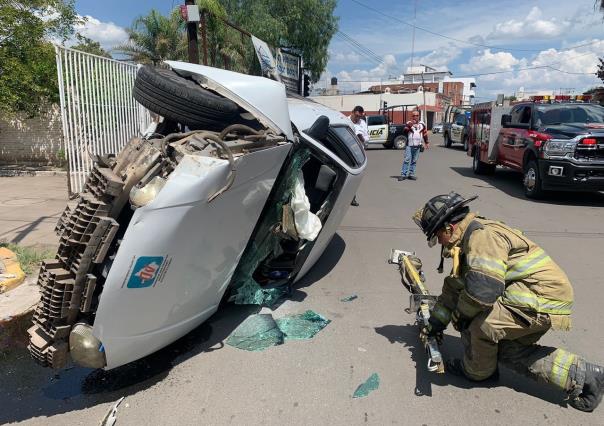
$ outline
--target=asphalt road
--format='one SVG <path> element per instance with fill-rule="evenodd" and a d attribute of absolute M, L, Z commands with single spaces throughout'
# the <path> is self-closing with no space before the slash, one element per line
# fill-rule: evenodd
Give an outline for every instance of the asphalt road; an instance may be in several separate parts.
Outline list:
<path fill-rule="evenodd" d="M 460 150 L 443 148 L 439 137 L 433 137 L 433 148 L 419 158 L 418 181 L 396 182 L 402 154 L 398 151 L 370 149 L 368 171 L 358 195 L 360 207 L 351 209 L 325 255 L 298 287 L 293 298 L 276 309 L 274 317 L 312 309 L 333 321 L 311 341 L 295 341 L 260 352 L 245 352 L 222 344 L 223 339 L 253 310 L 231 306 L 174 345 L 138 363 L 107 372 L 75 368 L 54 374 L 33 364 L 23 352 L 0 361 L 0 423 L 18 422 L 47 425 L 98 424 L 114 401 L 125 396 L 116 416 L 120 425 L 246 424 L 302 425 L 399 424 L 404 425 L 603 424 L 604 406 L 594 414 L 583 414 L 565 405 L 564 395 L 503 370 L 499 384 L 476 386 L 461 379 L 427 372 L 412 317 L 403 312 L 408 300 L 395 268 L 385 262 L 391 248 L 414 250 L 423 259 L 430 289 L 438 293 L 443 277 L 435 272 L 439 254 L 437 247 L 431 250 L 409 217 L 431 196 L 453 190 L 465 195 L 479 194 L 480 198 L 472 206 L 483 215 L 499 219 L 522 230 L 539 244 L 564 268 L 574 285 L 576 297 L 573 331 L 566 333 L 549 332 L 541 343 L 564 347 L 604 365 L 604 330 L 601 311 L 604 304 L 603 252 L 604 248 L 604 195 L 556 194 L 546 201 L 537 202 L 524 199 L 519 175 L 501 169 L 492 177 L 473 177 L 469 158 Z M 380 387 L 366 398 L 352 399 L 353 391 L 374 372 L 380 374 Z M 453 330 L 446 335 L 444 351 L 447 356 L 459 356 L 462 348 L 458 336 Z M 360 297 L 348 303 L 339 300 L 352 293 Z"/>

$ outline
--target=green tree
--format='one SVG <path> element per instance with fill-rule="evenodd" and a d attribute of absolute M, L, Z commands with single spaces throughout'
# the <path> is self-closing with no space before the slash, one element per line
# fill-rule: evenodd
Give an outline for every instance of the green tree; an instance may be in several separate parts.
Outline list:
<path fill-rule="evenodd" d="M 604 60 L 603 58 L 599 58 L 600 63 L 598 64 L 598 68 L 595 74 L 598 78 L 600 78 L 604 83 Z"/>
<path fill-rule="evenodd" d="M 153 9 L 148 15 L 137 18 L 134 22 L 131 28 L 127 30 L 129 37 L 128 43 L 115 48 L 116 52 L 121 53 L 129 57 L 132 61 L 156 65 L 160 64 L 163 60 L 182 60 L 186 58 L 186 35 L 184 31 L 184 23 L 180 17 L 177 9 L 173 10 L 169 16 L 163 16 L 157 10 Z"/>
<path fill-rule="evenodd" d="M 328 60 L 328 47 L 331 40 L 338 28 L 338 18 L 333 14 L 336 6 L 336 0 L 299 0 L 295 1 L 267 0 L 222 0 L 230 20 L 274 47 L 287 47 L 292 51 L 301 55 L 306 69 L 310 71 L 312 80 L 316 82 L 325 68 Z"/>
<path fill-rule="evenodd" d="M 72 46 L 73 49 L 103 57 L 110 58 L 112 57 L 110 53 L 103 49 L 99 42 L 94 41 L 91 39 L 80 34 L 76 34 L 76 39 L 78 40 L 78 44 Z"/>
<path fill-rule="evenodd" d="M 44 103 L 57 101 L 58 95 L 57 80 L 54 50 L 49 39 L 64 41 L 74 34 L 74 26 L 83 20 L 76 14 L 73 0 L 3 0 L 0 4 L 0 112 L 11 114 L 21 111 L 34 116 Z"/>

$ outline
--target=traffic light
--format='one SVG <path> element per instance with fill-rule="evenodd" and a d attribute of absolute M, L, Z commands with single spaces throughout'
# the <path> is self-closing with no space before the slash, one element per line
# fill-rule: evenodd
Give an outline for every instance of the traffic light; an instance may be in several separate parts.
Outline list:
<path fill-rule="evenodd" d="M 385 101 L 383 101 L 383 109 L 386 109 L 388 105 L 389 104 Z"/>
<path fill-rule="evenodd" d="M 303 95 L 304 97 L 308 97 L 310 94 L 310 76 L 304 74 L 303 79 Z"/>

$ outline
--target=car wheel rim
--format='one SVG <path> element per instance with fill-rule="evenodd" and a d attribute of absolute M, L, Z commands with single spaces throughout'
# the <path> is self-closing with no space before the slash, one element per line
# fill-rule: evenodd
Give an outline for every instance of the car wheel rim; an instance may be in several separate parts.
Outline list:
<path fill-rule="evenodd" d="M 478 162 L 478 157 L 476 153 L 473 158 L 473 167 L 475 171 L 477 170 Z"/>
<path fill-rule="evenodd" d="M 527 190 L 531 191 L 535 188 L 536 180 L 536 172 L 533 168 L 529 168 L 526 173 L 525 176 L 524 180 L 524 184 L 527 189 Z"/>
<path fill-rule="evenodd" d="M 400 139 L 395 141 L 395 145 L 397 149 L 403 149 L 405 147 L 405 143 L 403 139 Z"/>

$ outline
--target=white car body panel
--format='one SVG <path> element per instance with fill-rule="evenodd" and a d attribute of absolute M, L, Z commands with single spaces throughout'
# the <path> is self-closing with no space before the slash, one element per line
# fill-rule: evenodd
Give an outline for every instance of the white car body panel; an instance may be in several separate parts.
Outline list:
<path fill-rule="evenodd" d="M 235 102 L 240 106 L 250 112 L 260 121 L 278 133 L 284 134 L 289 140 L 293 140 L 293 134 L 287 106 L 285 86 L 281 83 L 262 77 L 253 76 L 201 65 L 175 61 L 164 61 L 181 75 L 189 74 L 201 84 L 219 93 Z"/>
<path fill-rule="evenodd" d="M 279 146 L 243 156 L 237 160 L 237 174 L 233 187 L 209 203 L 208 198 L 224 184 L 229 168 L 227 160 L 189 156 L 185 157 L 169 177 L 165 186 L 150 204 L 136 210 L 124 237 L 106 281 L 93 327 L 93 333 L 104 345 L 108 370 L 147 355 L 163 347 L 192 330 L 215 312 L 263 208 L 283 162 L 292 148 L 292 143 Z M 164 258 L 161 267 L 156 271 L 152 287 L 129 288 L 130 281 L 137 272 L 136 261 L 143 256 Z"/>

